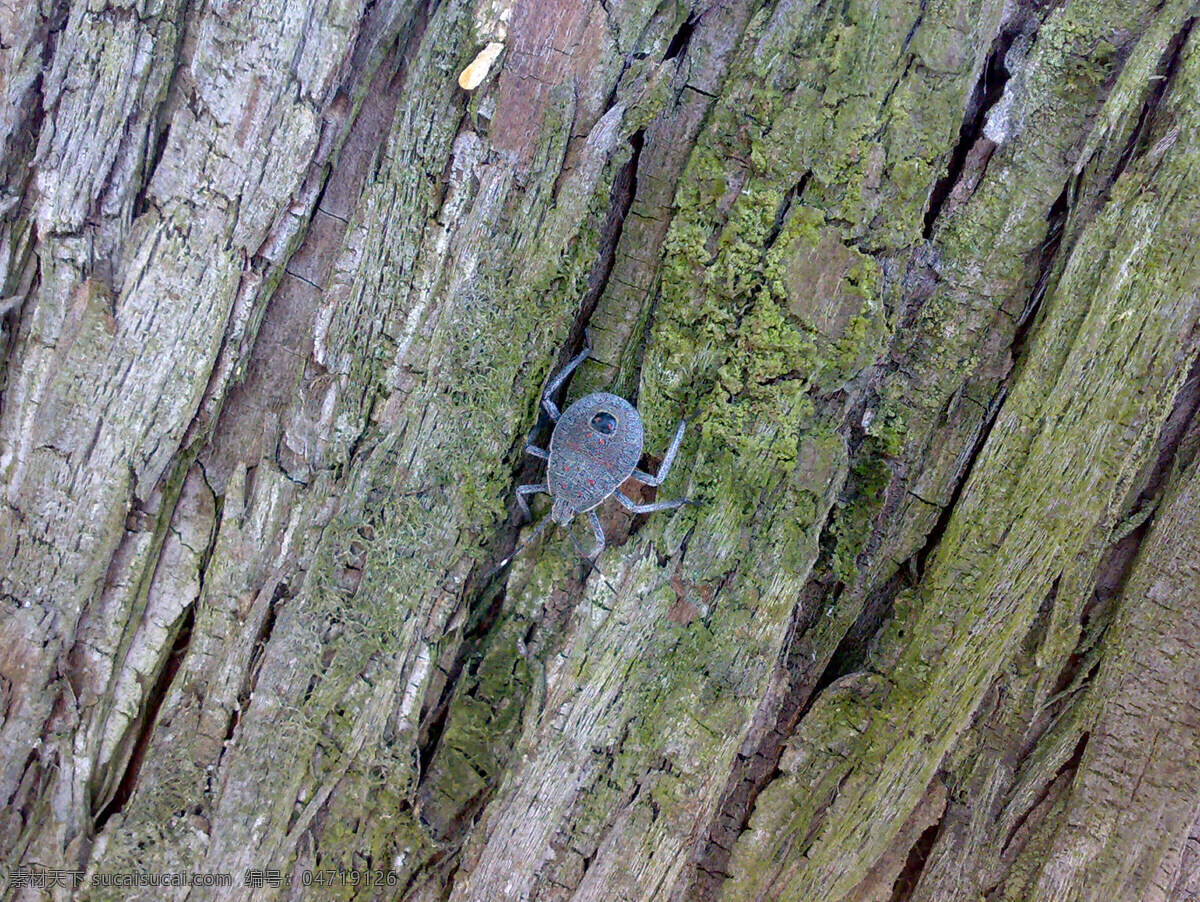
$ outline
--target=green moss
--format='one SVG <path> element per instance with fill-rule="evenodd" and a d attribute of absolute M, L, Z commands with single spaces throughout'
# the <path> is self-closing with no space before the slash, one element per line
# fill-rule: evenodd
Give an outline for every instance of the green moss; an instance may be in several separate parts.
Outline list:
<path fill-rule="evenodd" d="M 903 410 L 899 404 L 890 399 L 884 399 L 866 427 L 867 434 L 877 442 L 877 448 L 882 455 L 889 458 L 900 457 L 908 430 Z"/>
<path fill-rule="evenodd" d="M 850 495 L 838 503 L 834 513 L 832 528 L 835 541 L 832 569 L 839 580 L 849 584 L 858 579 L 858 556 L 864 551 L 882 503 L 883 492 L 892 480 L 892 471 L 875 441 L 869 438 L 851 466 Z"/>
<path fill-rule="evenodd" d="M 363 897 L 364 886 L 345 883 L 327 873 L 377 870 L 394 873 L 399 885 L 404 885 L 425 862 L 434 848 L 403 797 L 386 784 L 387 767 L 385 762 L 375 761 L 366 769 L 354 768 L 343 777 L 331 799 L 326 816 L 320 821 L 314 857 L 303 865 L 315 880 L 313 888 L 324 899 L 354 899 Z M 299 886 L 301 874 L 295 873 L 291 880 Z"/>

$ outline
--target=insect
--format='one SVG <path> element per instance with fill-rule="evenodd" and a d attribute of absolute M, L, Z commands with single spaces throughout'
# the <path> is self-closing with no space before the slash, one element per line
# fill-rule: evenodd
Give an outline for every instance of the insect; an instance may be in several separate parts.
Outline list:
<path fill-rule="evenodd" d="M 639 504 L 622 492 L 619 487 L 630 477 L 650 486 L 658 486 L 667 476 L 685 433 L 686 421 L 681 421 L 655 476 L 636 468 L 643 449 L 644 432 L 640 414 L 629 402 L 613 394 L 598 392 L 581 397 L 561 413 L 552 398 L 563 383 L 590 355 L 590 347 L 585 346 L 546 387 L 541 403 L 554 424 L 548 451 L 529 443 L 525 452 L 547 461 L 547 482 L 540 484 L 521 485 L 516 488 L 518 505 L 527 518 L 532 516 L 525 496 L 540 493 L 550 494 L 553 508 L 548 519 L 565 527 L 580 513 L 588 513 L 596 545 L 584 557 L 593 562 L 605 547 L 605 535 L 595 509 L 608 497 L 613 496 L 629 511 L 642 514 L 677 508 L 691 502 L 686 498 Z M 534 534 L 542 529 L 545 519 Z"/>

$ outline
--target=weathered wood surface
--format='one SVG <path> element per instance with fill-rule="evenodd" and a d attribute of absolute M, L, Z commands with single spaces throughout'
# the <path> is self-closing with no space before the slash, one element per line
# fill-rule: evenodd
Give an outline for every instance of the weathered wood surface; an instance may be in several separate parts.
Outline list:
<path fill-rule="evenodd" d="M 937 0 L 676 4 L 323 0 L 45 0 L 0 4 L 0 256 L 4 362 L 0 393 L 0 861 L 84 872 L 79 898 L 921 902 L 1200 899 L 1200 567 L 1200 431 L 1200 45 L 1192 2 Z M 551 529 L 505 571 L 484 578 L 519 539 L 511 489 L 538 472 L 520 456 L 544 381 L 588 326 L 596 348 L 570 392 L 609 388 L 637 400 L 655 454 L 684 415 L 692 424 L 662 497 L 689 496 L 700 504 L 646 519 L 608 511 L 604 579 L 580 567 L 569 537 Z M 228 872 L 233 886 L 136 890 L 90 885 L 103 874 Z M 376 868 L 392 886 L 303 886 L 302 873 Z M 473 92 L 457 80 L 485 46 L 505 45 Z M 278 869 L 283 885 L 246 886 L 246 869 Z M 8 883 L 3 898 L 71 897 Z"/>

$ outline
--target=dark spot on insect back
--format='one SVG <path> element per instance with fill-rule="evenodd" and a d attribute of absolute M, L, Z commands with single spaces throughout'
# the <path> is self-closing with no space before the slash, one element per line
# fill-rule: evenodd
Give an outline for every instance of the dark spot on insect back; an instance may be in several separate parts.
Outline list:
<path fill-rule="evenodd" d="M 611 435 L 615 432 L 617 425 L 617 420 L 612 414 L 606 411 L 599 411 L 591 418 L 591 426 L 597 432 L 603 435 Z"/>

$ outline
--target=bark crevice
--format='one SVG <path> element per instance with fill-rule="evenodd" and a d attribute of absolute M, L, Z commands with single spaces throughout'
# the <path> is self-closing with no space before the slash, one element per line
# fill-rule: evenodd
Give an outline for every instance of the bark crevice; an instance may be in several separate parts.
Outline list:
<path fill-rule="evenodd" d="M 1180 68 L 1183 50 L 1195 25 L 1196 17 L 1192 15 L 1184 21 L 1168 42 L 1160 58 L 1134 127 L 1131 131 L 1103 192 L 1105 197 L 1131 163 L 1149 153 L 1153 146 L 1150 142 L 1155 132 L 1155 121 L 1169 93 L 1175 85 Z"/>
<path fill-rule="evenodd" d="M 976 169 L 986 165 L 986 157 L 991 152 L 981 144 L 989 113 L 999 102 L 1013 73 L 1008 70 L 1007 55 L 1022 32 L 1021 24 L 1009 23 L 1002 26 L 992 43 L 969 99 L 957 139 L 950 153 L 946 174 L 937 180 L 931 189 L 922 232 L 926 240 L 932 239 L 937 225 L 955 189 L 961 181 L 973 154 L 979 159 Z M 977 182 L 982 172 L 975 172 L 973 177 Z"/>
<path fill-rule="evenodd" d="M 685 55 L 695 29 L 696 22 L 694 16 L 688 16 L 680 26 L 670 40 L 662 58 L 663 63 Z"/>
<path fill-rule="evenodd" d="M 1016 817 L 1002 843 L 1001 856 L 1009 856 L 1014 852 L 1013 844 L 1024 827 L 1039 809 L 1043 808 L 1056 792 L 1064 790 L 1078 769 L 1090 739 L 1090 733 L 1086 731 L 1081 734 L 1069 756 L 1061 763 L 1052 776 L 1045 784 L 1028 808 Z M 990 892 L 984 895 L 990 896 Z"/>
<path fill-rule="evenodd" d="M 894 883 L 889 902 L 909 902 L 915 892 L 926 864 L 937 840 L 944 822 L 944 813 L 937 822 L 924 829 L 907 854 L 904 864 Z"/>
<path fill-rule="evenodd" d="M 786 687 L 780 695 L 766 728 L 757 737 L 748 738 L 737 755 L 720 802 L 712 817 L 702 845 L 698 846 L 693 863 L 694 870 L 686 894 L 679 898 L 693 902 L 712 902 L 718 898 L 723 884 L 730 876 L 728 868 L 737 839 L 748 828 L 758 796 L 779 774 L 778 766 L 788 740 L 817 694 L 816 686 L 825 674 L 814 677 L 807 654 L 798 641 L 813 625 L 830 601 L 828 596 L 838 588 L 813 579 L 805 588 L 795 608 L 777 670 Z"/>
<path fill-rule="evenodd" d="M 161 707 L 186 655 L 190 643 L 195 622 L 195 603 L 189 605 L 185 611 L 177 633 L 162 669 L 146 696 L 144 711 L 140 719 L 140 726 L 127 761 L 111 798 L 96 812 L 93 822 L 93 833 L 99 835 L 111 818 L 121 812 L 137 788 L 139 775 L 155 729 Z"/>

